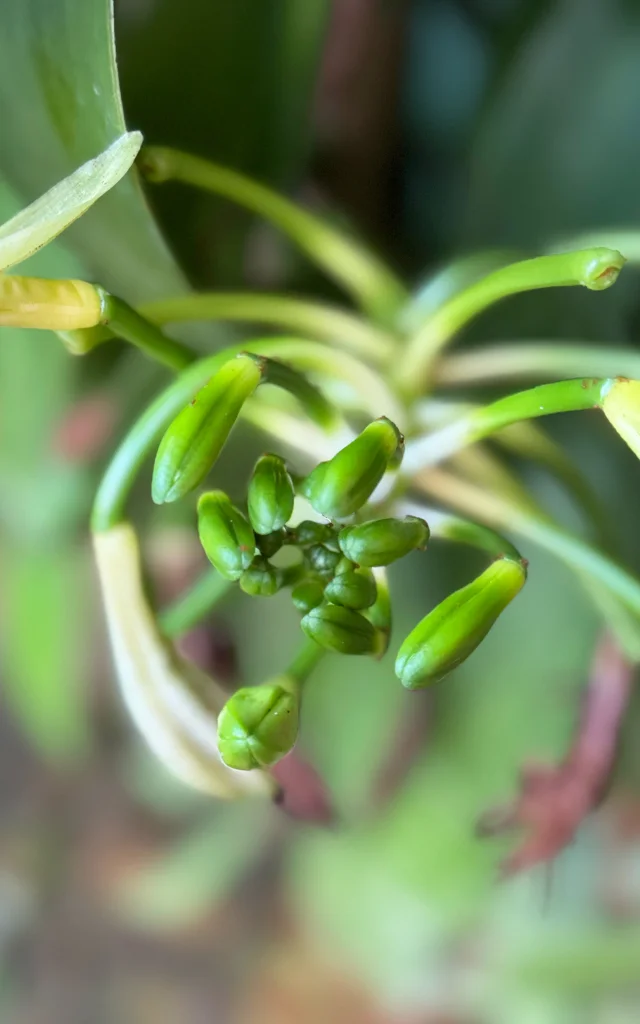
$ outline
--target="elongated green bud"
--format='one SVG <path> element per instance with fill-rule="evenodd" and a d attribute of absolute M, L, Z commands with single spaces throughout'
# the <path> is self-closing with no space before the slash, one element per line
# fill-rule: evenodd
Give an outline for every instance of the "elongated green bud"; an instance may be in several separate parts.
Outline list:
<path fill-rule="evenodd" d="M 198 503 L 198 530 L 201 543 L 207 556 L 218 572 L 225 578 L 231 580 L 238 580 L 253 562 L 255 551 L 255 538 L 250 525 L 242 514 L 222 491 L 211 491 L 202 495 Z"/>
<path fill-rule="evenodd" d="M 243 353 L 226 362 L 170 424 L 161 441 L 155 461 L 152 484 L 152 499 L 158 504 L 175 501 L 183 497 L 200 484 L 213 466 L 237 419 L 244 403 L 253 393 L 261 381 L 263 362 L 259 357 Z"/>
<path fill-rule="evenodd" d="M 294 587 L 291 593 L 291 598 L 296 609 L 303 615 L 305 615 L 314 608 L 321 604 L 324 594 L 323 584 L 316 580 L 307 579 L 302 581 Z"/>
<path fill-rule="evenodd" d="M 356 610 L 368 608 L 374 604 L 377 596 L 377 588 L 372 572 L 367 569 L 350 569 L 344 572 L 337 574 L 325 589 L 325 598 L 332 603 Z"/>
<path fill-rule="evenodd" d="M 390 464 L 395 461 L 403 449 L 404 439 L 396 426 L 385 416 L 368 425 L 358 437 L 335 455 L 331 460 L 319 464 L 303 482 L 302 491 L 316 511 L 330 519 L 341 519 L 349 516 L 362 507 L 374 491 Z"/>
<path fill-rule="evenodd" d="M 404 519 L 389 518 L 371 521 L 341 530 L 339 536 L 340 547 L 345 556 L 356 564 L 369 567 L 386 566 L 416 549 L 425 549 L 429 538 L 429 527 L 423 519 L 408 515 Z"/>
<path fill-rule="evenodd" d="M 524 563 L 506 557 L 495 561 L 473 582 L 452 594 L 429 613 L 408 636 L 400 647 L 395 665 L 395 673 L 406 688 L 411 689 L 421 688 L 440 680 L 465 660 L 483 640 L 501 613 L 519 592 L 526 581 L 526 568 Z"/>
<path fill-rule="evenodd" d="M 227 701 L 218 718 L 218 747 L 221 759 L 230 768 L 246 770 L 273 765 L 292 749 L 297 738 L 299 715 L 299 701 L 297 696 L 284 687 L 277 681 L 240 689 Z"/>
<path fill-rule="evenodd" d="M 248 569 L 246 569 L 240 578 L 240 586 L 243 591 L 250 596 L 258 596 L 267 597 L 272 596 L 279 590 L 278 571 L 263 558 L 256 558 Z"/>
<path fill-rule="evenodd" d="M 294 490 L 292 481 L 283 459 L 279 455 L 265 454 L 259 458 L 254 468 L 248 491 L 248 510 L 251 523 L 256 533 L 263 535 L 271 533 L 282 528 L 288 521 L 293 511 L 294 499 Z"/>
<path fill-rule="evenodd" d="M 629 446 L 636 456 L 640 458 L 640 381 L 623 378 L 617 378 L 605 385 L 601 408 L 612 425 Z"/>
<path fill-rule="evenodd" d="M 307 636 L 324 648 L 346 655 L 360 655 L 377 653 L 377 633 L 371 623 L 358 612 L 338 605 L 323 603 L 306 614 L 301 621 L 301 627 Z"/>
<path fill-rule="evenodd" d="M 66 331 L 94 327 L 101 323 L 102 310 L 100 295 L 94 286 L 81 280 L 53 280 L 0 274 L 0 326 L 7 326 Z"/>
<path fill-rule="evenodd" d="M 330 578 L 334 573 L 338 564 L 341 560 L 341 554 L 332 550 L 323 544 L 319 544 L 306 549 L 304 557 L 306 562 L 312 570 L 322 577 L 326 579 Z"/>

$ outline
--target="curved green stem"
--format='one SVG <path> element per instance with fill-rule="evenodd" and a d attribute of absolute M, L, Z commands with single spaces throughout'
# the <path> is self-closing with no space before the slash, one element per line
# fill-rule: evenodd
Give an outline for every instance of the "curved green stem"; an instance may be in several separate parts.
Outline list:
<path fill-rule="evenodd" d="M 122 338 L 137 347 L 147 355 L 176 371 L 180 371 L 198 358 L 197 353 L 184 344 L 168 337 L 156 326 L 129 306 L 122 300 L 108 293 L 103 288 L 98 288 L 103 313 L 102 322 L 115 335 Z"/>
<path fill-rule="evenodd" d="M 357 303 L 376 321 L 385 325 L 392 325 L 407 299 L 406 289 L 395 275 L 379 258 L 358 242 L 347 237 L 317 217 L 270 189 L 242 174 L 189 154 L 163 147 L 144 147 L 138 162 L 139 169 L 149 180 L 158 183 L 174 180 L 218 194 L 240 204 L 268 220 L 287 235 L 318 265 L 349 292 Z"/>
<path fill-rule="evenodd" d="M 190 588 L 157 616 L 158 624 L 166 637 L 174 638 L 187 632 L 199 623 L 224 596 L 232 586 L 231 582 L 225 579 L 212 569 L 206 569 Z"/>
<path fill-rule="evenodd" d="M 566 343 L 558 341 L 492 345 L 448 357 L 439 362 L 434 372 L 438 385 L 449 386 L 502 383 L 506 381 L 551 379 L 574 376 L 626 376 L 640 379 L 640 353 L 625 347 L 604 347 L 580 342 Z"/>
<path fill-rule="evenodd" d="M 581 511 L 591 528 L 596 543 L 611 554 L 615 546 L 612 526 L 600 497 L 590 482 L 565 451 L 533 421 L 523 421 L 512 425 L 497 433 L 494 438 L 495 442 L 503 448 L 516 454 L 522 458 L 529 459 L 555 476 Z"/>
<path fill-rule="evenodd" d="M 428 379 L 434 359 L 448 342 L 461 328 L 494 303 L 513 294 L 549 287 L 583 285 L 594 290 L 601 290 L 613 284 L 625 261 L 619 252 L 610 249 L 594 248 L 575 252 L 544 256 L 511 264 L 495 271 L 453 298 L 438 310 L 414 336 L 409 343 L 398 370 L 397 379 L 399 385 L 408 396 L 417 396 L 422 392 Z"/>
<path fill-rule="evenodd" d="M 522 556 L 515 546 L 501 534 L 490 528 L 437 509 L 412 502 L 406 502 L 401 505 L 399 511 L 403 514 L 415 515 L 425 519 L 429 525 L 431 538 L 445 540 L 473 547 L 496 558 L 507 556 L 518 561 L 523 561 Z"/>
<path fill-rule="evenodd" d="M 471 410 L 468 414 L 425 437 L 414 440 L 407 445 L 403 466 L 403 473 L 410 474 L 442 461 L 461 449 L 514 423 L 524 420 L 557 413 L 591 409 L 599 406 L 612 382 L 610 378 L 577 379 L 548 384 L 508 396 L 489 405 Z"/>
<path fill-rule="evenodd" d="M 122 518 L 127 497 L 140 468 L 163 432 L 172 420 L 216 371 L 232 356 L 243 350 L 264 354 L 266 349 L 274 353 L 278 346 L 277 338 L 232 346 L 191 365 L 152 402 L 131 429 L 116 451 L 102 479 L 95 497 L 92 518 L 93 531 L 105 530 L 119 522 Z M 286 339 L 285 349 L 290 362 L 303 361 L 310 359 L 308 349 L 313 343 Z M 328 358 L 333 355 L 345 357 L 344 353 L 334 353 L 318 344 Z M 279 383 L 284 384 L 284 377 Z"/>
<path fill-rule="evenodd" d="M 495 528 L 511 531 L 530 540 L 554 554 L 572 569 L 593 579 L 597 584 L 613 594 L 636 616 L 640 618 L 640 581 L 614 562 L 581 540 L 569 534 L 551 522 L 536 519 L 518 507 L 503 499 L 437 468 L 419 475 L 414 482 L 419 489 Z"/>
<path fill-rule="evenodd" d="M 194 321 L 216 320 L 252 323 L 271 324 L 285 330 L 307 334 L 312 338 L 330 342 L 378 362 L 383 362 L 391 356 L 395 347 L 394 337 L 352 314 L 331 305 L 282 295 L 242 292 L 230 293 L 215 293 L 187 294 L 147 303 L 140 307 L 140 313 L 153 323 L 160 324 Z"/>
<path fill-rule="evenodd" d="M 321 659 L 326 655 L 327 651 L 311 640 L 305 642 L 294 657 L 285 671 L 285 675 L 294 682 L 296 689 L 299 690 Z"/>
<path fill-rule="evenodd" d="M 165 429 L 182 408 L 228 358 L 228 349 L 192 365 L 185 371 L 149 405 L 129 431 L 115 452 L 102 478 L 94 500 L 91 523 L 94 532 L 106 530 L 117 524 L 123 517 L 126 500 L 140 468 Z"/>

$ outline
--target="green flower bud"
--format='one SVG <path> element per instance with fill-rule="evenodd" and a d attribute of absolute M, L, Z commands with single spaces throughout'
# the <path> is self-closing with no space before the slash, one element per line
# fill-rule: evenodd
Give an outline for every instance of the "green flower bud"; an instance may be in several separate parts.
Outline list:
<path fill-rule="evenodd" d="M 305 561 L 313 571 L 317 573 L 324 578 L 328 578 L 333 575 L 338 564 L 341 560 L 340 553 L 331 550 L 323 544 L 317 544 L 305 550 Z"/>
<path fill-rule="evenodd" d="M 198 503 L 198 530 L 201 543 L 207 556 L 218 572 L 225 578 L 231 580 L 238 580 L 253 562 L 255 551 L 255 539 L 251 527 L 244 516 L 231 502 L 227 495 L 220 491 L 211 491 L 202 495 Z"/>
<path fill-rule="evenodd" d="M 424 520 L 413 516 L 406 516 L 403 520 L 392 518 L 374 520 L 354 526 L 343 528 L 339 535 L 339 544 L 345 556 L 358 565 L 371 567 L 388 565 L 415 549 L 425 549 L 429 538 L 429 528 Z"/>
<path fill-rule="evenodd" d="M 244 403 L 255 391 L 261 380 L 263 363 L 259 357 L 243 353 L 227 361 L 171 423 L 163 437 L 156 456 L 152 484 L 152 499 L 158 504 L 175 501 L 183 497 L 199 485 L 212 468 L 234 425 Z"/>
<path fill-rule="evenodd" d="M 301 627 L 307 636 L 323 647 L 342 654 L 354 655 L 375 654 L 377 649 L 377 634 L 371 623 L 358 612 L 338 605 L 323 603 L 307 613 L 301 621 Z"/>
<path fill-rule="evenodd" d="M 404 439 L 396 426 L 385 416 L 368 425 L 358 437 L 334 456 L 330 461 L 320 463 L 305 480 L 302 486 L 302 492 L 316 511 L 330 519 L 339 519 L 347 517 L 362 507 L 373 492 L 390 464 L 402 450 Z"/>
<path fill-rule="evenodd" d="M 279 530 L 287 523 L 293 511 L 294 499 L 294 490 L 292 481 L 283 459 L 274 454 L 264 454 L 257 462 L 248 488 L 248 510 L 251 523 L 256 533 L 263 535 Z"/>
<path fill-rule="evenodd" d="M 611 424 L 631 449 L 636 456 L 640 458 L 640 381 L 617 378 L 608 383 L 603 390 L 602 409 Z"/>
<path fill-rule="evenodd" d="M 0 274 L 0 326 L 8 326 L 65 331 L 92 328 L 100 324 L 102 316 L 102 309 L 99 291 L 92 284 L 79 280 L 55 280 Z"/>
<path fill-rule="evenodd" d="M 292 532 L 292 543 L 299 547 L 304 547 L 324 543 L 331 537 L 333 530 L 330 524 L 322 523 L 310 520 L 304 520 L 295 527 Z"/>
<path fill-rule="evenodd" d="M 302 615 L 306 615 L 312 609 L 318 606 L 322 602 L 324 595 L 324 589 L 322 583 L 316 580 L 308 579 L 302 581 L 294 587 L 291 594 L 292 600 L 295 607 Z"/>
<path fill-rule="evenodd" d="M 262 558 L 256 558 L 248 569 L 246 569 L 240 578 L 240 587 L 248 596 L 267 597 L 273 596 L 280 589 L 277 570 Z"/>
<path fill-rule="evenodd" d="M 256 542 L 259 550 L 266 558 L 270 558 L 279 551 L 287 539 L 287 531 L 283 528 L 270 533 L 256 536 Z"/>
<path fill-rule="evenodd" d="M 351 569 L 335 576 L 325 589 L 325 598 L 335 604 L 356 610 L 367 608 L 374 604 L 377 596 L 377 588 L 373 575 L 369 569 Z"/>
<path fill-rule="evenodd" d="M 479 577 L 465 587 L 453 593 L 434 609 L 418 624 L 401 645 L 395 664 L 396 675 L 407 689 L 417 689 L 440 680 L 465 660 L 479 645 L 496 621 L 500 614 L 519 592 L 526 581 L 526 568 L 524 563 L 508 558 L 501 558 L 492 563 Z"/>
<path fill-rule="evenodd" d="M 273 765 L 292 749 L 296 741 L 298 731 L 299 703 L 297 696 L 276 682 L 240 689 L 227 701 L 218 718 L 218 748 L 222 760 L 228 767 L 244 770 Z"/>

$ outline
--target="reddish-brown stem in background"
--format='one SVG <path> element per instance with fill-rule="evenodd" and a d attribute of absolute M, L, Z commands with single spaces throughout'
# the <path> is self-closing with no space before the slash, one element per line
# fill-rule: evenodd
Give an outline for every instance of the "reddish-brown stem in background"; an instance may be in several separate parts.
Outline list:
<path fill-rule="evenodd" d="M 634 667 L 625 658 L 616 641 L 607 634 L 598 642 L 576 738 L 566 759 L 558 766 L 539 764 L 524 765 L 521 775 L 519 796 L 509 804 L 489 810 L 478 822 L 479 835 L 496 835 L 507 830 L 522 827 L 528 832 L 523 840 L 502 864 L 502 874 L 510 875 L 553 859 L 569 844 L 580 824 L 600 801 L 614 764 L 620 726 L 630 695 Z"/>

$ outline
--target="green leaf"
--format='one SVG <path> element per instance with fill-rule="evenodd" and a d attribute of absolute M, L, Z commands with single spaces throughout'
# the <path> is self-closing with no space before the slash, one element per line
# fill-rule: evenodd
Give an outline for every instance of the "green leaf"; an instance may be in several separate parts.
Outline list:
<path fill-rule="evenodd" d="M 140 871 L 127 875 L 114 894 L 115 907 L 120 915 L 129 924 L 155 933 L 189 926 L 210 913 L 216 904 L 222 902 L 263 854 L 274 834 L 276 816 L 270 804 L 247 801 L 222 804 L 213 817 L 208 817 L 189 834 L 176 842 L 174 846 L 150 865 L 144 865 Z"/>
<path fill-rule="evenodd" d="M 3 604 L 0 625 L 4 667 L 2 685 L 3 697 L 29 739 L 42 754 L 61 763 L 73 763 L 86 753 L 89 737 L 83 693 L 88 669 L 85 620 L 86 598 L 83 593 L 88 581 L 83 577 L 77 549 L 50 550 L 4 547 L 1 557 L 3 589 Z"/>
<path fill-rule="evenodd" d="M 111 0 L 3 0 L 0 45 L 0 120 L 3 126 L 0 171 L 27 202 L 35 199 L 86 161 L 98 154 L 126 130 L 116 71 Z M 68 238 L 99 282 L 137 302 L 185 284 L 162 241 L 146 205 L 135 175 L 131 173 L 70 230 Z"/>

